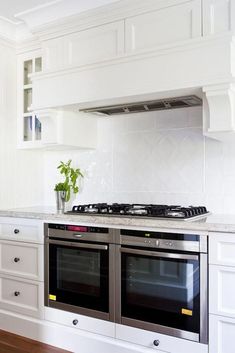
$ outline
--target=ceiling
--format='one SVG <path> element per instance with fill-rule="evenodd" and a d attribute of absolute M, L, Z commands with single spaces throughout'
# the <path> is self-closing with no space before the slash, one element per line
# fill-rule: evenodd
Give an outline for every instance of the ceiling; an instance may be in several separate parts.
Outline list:
<path fill-rule="evenodd" d="M 78 13 L 94 8 L 114 2 L 118 0 L 56 0 L 0 0 L 0 18 L 8 21 L 9 22 L 17 24 L 21 22 L 19 19 L 20 15 L 17 19 L 13 16 L 23 13 L 31 12 L 40 8 L 48 8 L 49 11 L 53 9 L 54 7 L 59 6 L 66 6 L 66 12 L 65 10 L 66 15 L 71 15 L 74 10 Z"/>

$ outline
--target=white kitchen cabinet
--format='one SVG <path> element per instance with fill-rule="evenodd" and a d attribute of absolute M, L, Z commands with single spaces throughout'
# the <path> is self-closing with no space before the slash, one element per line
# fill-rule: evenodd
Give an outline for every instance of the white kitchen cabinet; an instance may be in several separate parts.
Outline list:
<path fill-rule="evenodd" d="M 28 53 L 19 55 L 17 62 L 17 88 L 18 86 L 17 99 L 18 120 L 17 127 L 17 148 L 32 148 L 39 147 L 41 142 L 41 134 L 42 128 L 41 123 L 37 114 L 33 111 L 32 106 L 33 84 L 32 86 L 31 74 L 42 72 L 42 56 L 40 50 L 36 50 Z"/>
<path fill-rule="evenodd" d="M 32 317 L 43 318 L 44 314 L 44 264 L 43 241 L 43 223 L 38 220 L 24 219 L 9 217 L 0 217 L 0 309 L 15 313 L 21 314 Z"/>
<path fill-rule="evenodd" d="M 209 312 L 213 314 L 231 317 L 235 318 L 235 268 L 233 267 L 221 266 L 211 265 L 209 273 L 210 285 L 209 283 L 210 293 L 209 308 Z"/>
<path fill-rule="evenodd" d="M 43 317 L 43 311 L 44 287 L 42 282 L 32 281 L 24 279 L 24 280 L 17 277 L 7 276 L 0 274 L 0 308 L 6 310 L 7 310 L 34 317 L 41 318 Z"/>
<path fill-rule="evenodd" d="M 211 233 L 211 235 L 209 238 L 209 263 L 212 264 L 217 265 L 230 266 L 235 267 L 235 238 L 234 234 L 228 233 Z"/>
<path fill-rule="evenodd" d="M 184 352 L 197 353 L 208 353 L 208 347 L 207 345 L 194 342 L 162 334 L 156 332 L 152 332 L 136 328 L 117 324 L 116 327 L 116 338 L 122 340 L 142 346 L 146 348 L 151 348 L 155 351 L 162 351 L 172 353 L 180 353 Z M 159 342 L 159 346 L 156 347 L 153 342 L 156 340 L 160 341 Z"/>
<path fill-rule="evenodd" d="M 38 244 L 28 243 L 0 240 L 0 273 L 4 274 L 13 275 L 25 278 L 36 280 L 43 280 L 43 244 Z"/>
<path fill-rule="evenodd" d="M 216 233 L 211 232 L 209 236 L 209 353 L 234 353 L 235 319 L 235 235 L 231 233 Z"/>
<path fill-rule="evenodd" d="M 154 11 L 149 12 L 125 19 L 125 44 L 127 53 L 132 53 L 154 49 L 159 45 L 174 44 L 180 41 L 189 40 L 193 38 L 201 36 L 201 0 L 194 0 L 190 1 L 176 1 L 158 2 L 158 8 Z"/>
<path fill-rule="evenodd" d="M 2 217 L 0 220 L 0 239 L 21 241 L 37 243 L 43 243 L 44 239 L 42 222 L 39 220 L 33 220 L 20 218 L 6 217 Z"/>
<path fill-rule="evenodd" d="M 41 51 L 35 51 L 20 55 L 18 57 L 18 93 L 17 97 L 18 105 L 17 143 L 18 149 L 33 149 L 37 148 L 44 149 L 73 149 L 75 148 L 88 149 L 96 147 L 97 133 L 97 127 L 96 116 L 91 118 L 87 115 L 82 117 L 78 112 L 78 108 L 69 110 L 45 109 L 35 111 L 33 102 L 34 98 L 34 87 L 32 83 L 32 75 L 42 72 L 42 57 Z M 54 55 L 59 58 L 62 56 L 57 53 Z M 59 39 L 59 48 L 62 40 L 64 39 Z M 51 96 L 51 90 L 46 93 Z"/>
<path fill-rule="evenodd" d="M 53 322 L 67 326 L 71 328 L 83 330 L 91 332 L 105 336 L 115 337 L 115 323 L 86 316 L 52 308 L 46 307 L 45 310 L 45 320 Z"/>
<path fill-rule="evenodd" d="M 43 49 L 44 67 L 44 71 L 50 71 L 59 70 L 64 68 L 87 65 L 112 59 L 124 53 L 124 20 L 121 21 L 113 22 L 96 27 L 70 34 L 60 38 L 53 39 L 43 42 L 42 51 Z"/>
<path fill-rule="evenodd" d="M 203 35 L 207 36 L 208 35 L 214 35 L 231 31 L 235 33 L 235 0 L 203 0 Z"/>
<path fill-rule="evenodd" d="M 210 315 L 209 335 L 211 337 L 209 345 L 209 353 L 234 353 L 234 347 L 235 327 L 235 319 L 228 318 L 220 316 L 212 315 Z"/>

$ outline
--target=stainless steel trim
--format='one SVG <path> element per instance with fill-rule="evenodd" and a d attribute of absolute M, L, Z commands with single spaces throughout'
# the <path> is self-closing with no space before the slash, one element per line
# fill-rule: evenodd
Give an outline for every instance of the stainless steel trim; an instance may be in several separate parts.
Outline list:
<path fill-rule="evenodd" d="M 115 246 L 114 244 L 110 244 L 109 247 L 109 317 L 110 321 L 114 322 L 115 320 L 115 270 L 116 266 L 115 261 Z"/>
<path fill-rule="evenodd" d="M 75 306 L 54 301 L 49 300 L 48 306 L 54 308 L 60 309 L 62 310 L 80 314 L 83 315 L 93 317 L 100 319 L 109 321 L 109 313 L 107 313 L 90 309 L 77 306 Z"/>
<path fill-rule="evenodd" d="M 121 240 L 121 244 L 136 247 L 140 247 L 157 248 L 162 249 L 177 250 L 181 251 L 198 252 L 200 251 L 200 241 L 192 241 L 176 240 L 172 239 L 172 240 L 167 239 L 155 238 L 143 238 L 135 236 L 121 235 L 120 236 Z"/>
<path fill-rule="evenodd" d="M 115 241 L 115 233 L 112 229 L 108 229 L 108 233 L 93 233 L 87 232 L 81 233 L 74 231 L 75 232 L 65 230 L 55 229 L 48 228 L 47 237 L 52 238 L 65 239 L 72 240 L 76 240 L 81 242 L 86 241 L 98 242 L 105 243 L 114 243 Z M 78 234 L 83 236 L 79 236 L 78 238 Z"/>
<path fill-rule="evenodd" d="M 200 342 L 206 344 L 208 343 L 208 255 L 206 254 L 200 254 Z"/>
<path fill-rule="evenodd" d="M 181 254 L 171 253 L 157 252 L 144 250 L 140 250 L 128 248 L 120 248 L 120 252 L 124 253 L 140 255 L 147 256 L 157 257 L 175 259 L 179 259 L 194 260 L 198 260 L 200 256 L 196 255 Z"/>
<path fill-rule="evenodd" d="M 115 322 L 121 324 L 121 251 L 120 253 L 121 246 L 119 245 L 117 246 L 116 247 L 115 259 L 116 265 L 116 269 L 115 288 Z"/>
<path fill-rule="evenodd" d="M 44 282 L 45 280 L 44 289 L 44 304 L 45 306 L 49 306 L 49 296 L 48 298 L 49 292 L 49 247 L 47 242 L 45 240 L 44 245 Z M 48 233 L 48 225 L 46 222 L 44 225 L 44 233 L 46 237 Z"/>
<path fill-rule="evenodd" d="M 75 243 L 66 241 L 62 241 L 58 240 L 49 239 L 47 242 L 50 244 L 60 245 L 72 247 L 79 248 L 81 248 L 86 249 L 84 248 L 91 249 L 104 250 L 108 250 L 108 245 L 95 244 L 85 243 Z"/>
<path fill-rule="evenodd" d="M 173 328 L 156 324 L 151 323 L 137 320 L 124 317 L 123 316 L 120 323 L 129 326 L 135 327 L 146 330 L 156 332 L 156 333 L 169 335 L 180 338 L 190 340 L 197 342 L 199 342 L 199 334 L 191 332 Z"/>

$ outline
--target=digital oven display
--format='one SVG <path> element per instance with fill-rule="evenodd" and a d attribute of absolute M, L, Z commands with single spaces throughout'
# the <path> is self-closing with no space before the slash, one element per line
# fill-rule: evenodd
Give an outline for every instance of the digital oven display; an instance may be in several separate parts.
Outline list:
<path fill-rule="evenodd" d="M 79 232 L 88 232 L 88 227 L 80 226 L 78 226 L 68 225 L 67 228 L 68 231 Z"/>

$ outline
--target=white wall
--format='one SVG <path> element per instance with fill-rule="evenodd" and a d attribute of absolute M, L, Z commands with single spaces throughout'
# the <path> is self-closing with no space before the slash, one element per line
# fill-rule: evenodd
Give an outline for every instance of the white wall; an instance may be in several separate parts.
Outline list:
<path fill-rule="evenodd" d="M 42 170 L 42 155 L 34 152 L 16 150 L 16 59 L 15 50 L 0 40 L 0 208 L 9 208 L 36 205 L 42 202 L 42 184 L 41 180 Z"/>
<path fill-rule="evenodd" d="M 186 108 L 188 109 L 172 110 L 99 119 L 99 140 L 98 149 L 94 151 L 80 151 L 46 152 L 44 159 L 44 180 L 44 204 L 54 205 L 54 198 L 53 185 L 61 179 L 55 168 L 61 160 L 65 161 L 71 158 L 75 166 L 79 166 L 86 172 L 81 192 L 76 197 L 75 204 L 82 203 L 105 202 L 152 203 L 196 205 L 206 205 L 210 211 L 220 213 L 235 213 L 235 138 L 233 143 L 223 143 L 202 137 L 202 115 L 201 108 Z"/>

